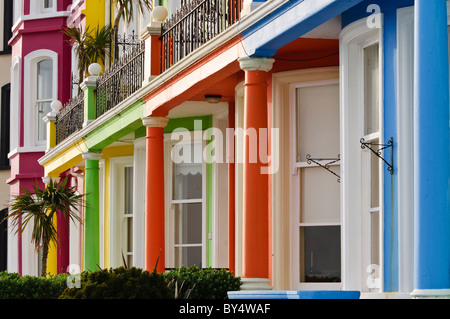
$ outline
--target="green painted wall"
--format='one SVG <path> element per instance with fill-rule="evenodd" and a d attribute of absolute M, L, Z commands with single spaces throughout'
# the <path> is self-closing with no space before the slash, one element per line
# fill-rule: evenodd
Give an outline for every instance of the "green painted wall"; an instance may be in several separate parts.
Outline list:
<path fill-rule="evenodd" d="M 110 120 L 97 128 L 85 137 L 85 142 L 88 149 L 103 149 L 112 143 L 125 136 L 135 131 L 140 128 L 143 128 L 145 132 L 141 119 L 144 113 L 145 102 L 141 100 L 136 102 L 125 110 L 118 114 Z"/>

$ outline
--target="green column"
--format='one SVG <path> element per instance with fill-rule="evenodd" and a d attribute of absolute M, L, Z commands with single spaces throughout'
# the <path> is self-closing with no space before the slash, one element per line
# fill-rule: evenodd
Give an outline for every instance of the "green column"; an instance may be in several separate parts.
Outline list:
<path fill-rule="evenodd" d="M 96 105 L 96 100 L 95 91 L 97 87 L 97 83 L 98 77 L 102 71 L 102 67 L 96 63 L 94 63 L 89 66 L 89 72 L 91 76 L 86 77 L 82 83 L 81 83 L 80 87 L 83 91 L 84 95 L 84 122 L 83 126 L 89 125 L 90 121 L 95 120 L 97 116 Z"/>
<path fill-rule="evenodd" d="M 83 158 L 85 161 L 85 195 L 84 238 L 84 270 L 89 270 L 93 271 L 97 270 L 100 262 L 100 248 L 99 215 L 100 208 L 99 195 L 99 161 L 102 157 L 102 153 L 87 152 L 82 154 Z"/>

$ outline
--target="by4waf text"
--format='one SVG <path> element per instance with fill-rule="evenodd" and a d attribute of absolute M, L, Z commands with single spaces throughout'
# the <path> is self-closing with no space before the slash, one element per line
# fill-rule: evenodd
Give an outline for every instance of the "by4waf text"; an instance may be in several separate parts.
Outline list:
<path fill-rule="evenodd" d="M 179 314 L 202 314 L 208 317 L 216 313 L 231 314 L 266 314 L 270 313 L 270 304 L 266 303 L 225 303 L 221 305 L 204 305 L 192 304 L 186 303 L 185 305 L 181 305 L 179 309 Z"/>

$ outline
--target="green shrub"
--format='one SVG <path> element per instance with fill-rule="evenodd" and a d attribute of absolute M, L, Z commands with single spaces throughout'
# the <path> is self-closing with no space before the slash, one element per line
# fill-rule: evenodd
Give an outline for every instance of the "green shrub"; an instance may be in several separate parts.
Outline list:
<path fill-rule="evenodd" d="M 239 290 L 241 283 L 240 277 L 234 277 L 231 272 L 225 269 L 219 269 L 207 268 L 203 269 L 196 266 L 192 266 L 188 268 L 183 266 L 183 267 L 171 270 L 164 275 L 169 282 L 173 281 L 177 282 L 178 287 L 182 287 L 182 289 L 179 288 L 179 295 L 183 298 L 188 293 L 190 299 L 223 299 L 227 298 L 227 292 Z M 192 289 L 189 294 L 188 289 Z"/>
<path fill-rule="evenodd" d="M 81 274 L 81 288 L 66 288 L 59 298 L 62 299 L 169 299 L 174 298 L 173 290 L 169 287 L 163 275 L 155 272 L 150 272 L 134 267 L 130 268 L 118 267 L 120 268 L 100 270 L 92 272 L 85 272 Z"/>
<path fill-rule="evenodd" d="M 67 274 L 60 274 L 47 277 L 38 277 L 26 275 L 27 276 L 21 276 L 17 273 L 9 273 L 5 271 L 0 272 L 0 299 L 56 299 L 66 287 L 66 282 Z"/>

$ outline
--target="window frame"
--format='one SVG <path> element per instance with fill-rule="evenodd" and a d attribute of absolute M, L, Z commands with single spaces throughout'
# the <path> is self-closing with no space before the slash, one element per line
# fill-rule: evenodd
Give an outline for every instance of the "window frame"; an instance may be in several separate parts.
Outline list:
<path fill-rule="evenodd" d="M 373 139 L 375 135 L 364 136 L 364 75 L 364 63 L 363 58 L 364 48 L 375 43 L 379 43 L 379 99 L 380 103 L 379 114 L 379 130 L 378 134 L 380 143 L 384 143 L 383 120 L 383 85 L 384 81 L 383 76 L 384 65 L 383 58 L 383 24 L 378 28 L 368 28 L 367 19 L 364 18 L 354 22 L 343 29 L 340 36 L 341 94 L 341 167 L 344 173 L 341 177 L 341 189 L 342 221 L 344 225 L 342 236 L 342 244 L 345 249 L 342 257 L 345 265 L 342 273 L 343 289 L 356 289 L 363 293 L 374 292 L 369 286 L 369 282 L 374 275 L 378 280 L 379 287 L 376 292 L 384 292 L 383 281 L 383 268 L 384 260 L 383 249 L 384 245 L 383 228 L 384 212 L 383 205 L 384 201 L 383 196 L 383 170 L 380 165 L 379 194 L 379 257 L 380 265 L 375 269 L 370 269 L 370 252 L 368 248 L 370 244 L 370 229 L 366 217 L 362 214 L 368 201 L 367 194 L 369 190 L 362 188 L 367 182 L 367 174 L 361 174 L 367 171 L 367 160 L 364 162 L 364 157 L 371 156 L 370 151 L 361 149 L 360 138 Z M 383 13 L 378 13 L 379 20 L 383 21 Z"/>
<path fill-rule="evenodd" d="M 24 147 L 29 147 L 32 149 L 41 150 L 45 151 L 46 147 L 46 140 L 40 141 L 38 140 L 37 135 L 38 126 L 37 121 L 38 114 L 36 106 L 37 100 L 37 65 L 40 61 L 48 59 L 52 60 L 53 64 L 53 85 L 52 100 L 57 100 L 58 84 L 58 54 L 53 51 L 45 49 L 41 50 L 37 50 L 30 53 L 24 58 L 24 83 L 23 92 L 29 92 L 29 94 L 23 94 L 24 105 L 31 105 L 34 107 L 24 107 Z"/>
<path fill-rule="evenodd" d="M 186 203 L 202 203 L 202 241 L 201 245 L 202 249 L 202 267 L 206 267 L 208 263 L 207 244 L 207 190 L 207 163 L 204 161 L 202 153 L 202 198 L 193 200 L 188 199 L 184 200 L 175 200 L 172 198 L 173 182 L 173 162 L 171 156 L 172 146 L 179 143 L 188 142 L 184 139 L 181 141 L 171 139 L 173 133 L 166 133 L 164 136 L 164 149 L 165 163 L 169 163 L 169 165 L 165 165 L 165 199 L 166 213 L 165 217 L 166 229 L 165 233 L 166 239 L 166 267 L 171 268 L 175 267 L 175 220 L 174 216 L 175 212 L 175 205 Z M 204 150 L 206 145 L 205 141 L 203 139 L 203 130 L 199 135 L 191 131 L 188 131 L 187 134 L 190 138 L 190 143 L 202 143 L 202 150 Z M 183 245 L 176 245 L 181 247 Z"/>
<path fill-rule="evenodd" d="M 301 282 L 299 273 L 302 266 L 300 260 L 302 256 L 300 239 L 302 231 L 299 229 L 307 227 L 330 226 L 338 226 L 342 234 L 342 218 L 338 221 L 320 222 L 301 222 L 300 217 L 301 211 L 299 197 L 294 194 L 299 194 L 301 188 L 300 183 L 301 169 L 319 167 L 315 164 L 310 165 L 305 161 L 298 161 L 297 123 L 297 100 L 296 93 L 298 88 L 317 87 L 331 85 L 339 85 L 339 79 L 335 78 L 330 79 L 313 81 L 300 81 L 291 83 L 289 86 L 290 137 L 290 153 L 291 193 L 291 240 L 292 244 L 291 269 L 291 283 L 293 289 L 308 290 L 322 290 L 326 289 L 333 290 L 339 290 L 342 286 L 342 277 L 343 265 L 341 261 L 341 281 L 337 283 L 331 282 Z M 339 162 L 331 165 L 334 166 L 340 166 Z M 341 241 L 341 256 L 343 252 Z M 336 182 L 333 178 L 330 183 Z M 341 217 L 341 211 L 338 216 Z"/>
<path fill-rule="evenodd" d="M 110 158 L 110 210 L 110 267 L 116 267 L 123 266 L 122 253 L 124 253 L 124 258 L 126 253 L 122 249 L 127 237 L 123 231 L 123 221 L 130 216 L 125 216 L 124 212 L 122 208 L 124 204 L 125 198 L 124 194 L 125 190 L 124 172 L 126 167 L 133 167 L 133 190 L 135 185 L 136 174 L 134 166 L 134 156 L 122 156 Z M 137 240 L 135 231 L 136 227 L 134 216 L 137 214 L 133 214 L 133 241 L 133 254 L 136 250 L 136 245 Z M 131 199 L 134 205 L 135 192 L 133 192 Z M 134 265 L 134 257 L 133 259 L 133 267 Z"/>

